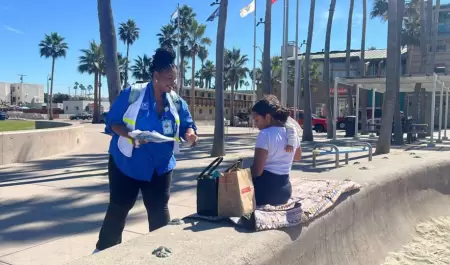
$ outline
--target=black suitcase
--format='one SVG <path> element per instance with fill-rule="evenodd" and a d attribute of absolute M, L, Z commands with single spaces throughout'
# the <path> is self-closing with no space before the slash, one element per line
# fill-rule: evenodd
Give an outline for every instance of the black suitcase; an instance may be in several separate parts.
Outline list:
<path fill-rule="evenodd" d="M 214 217 L 218 215 L 218 179 L 211 176 L 214 170 L 220 165 L 223 160 L 223 157 L 218 157 L 207 167 L 205 168 L 197 178 L 197 213 L 202 216 L 214 216 Z"/>

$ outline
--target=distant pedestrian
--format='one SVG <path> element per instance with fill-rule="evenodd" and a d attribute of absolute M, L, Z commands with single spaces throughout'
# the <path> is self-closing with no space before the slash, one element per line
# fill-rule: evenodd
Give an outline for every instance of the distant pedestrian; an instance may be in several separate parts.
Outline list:
<path fill-rule="evenodd" d="M 188 142 L 193 145 L 197 142 L 196 127 L 189 111 L 187 103 L 173 91 L 176 85 L 177 69 L 175 62 L 175 53 L 171 50 L 163 48 L 158 48 L 153 56 L 151 70 L 152 82 L 136 84 L 130 88 L 124 89 L 111 107 L 106 123 L 113 135 L 110 143 L 108 169 L 110 193 L 110 199 L 109 204 L 96 247 L 96 251 L 100 251 L 115 245 L 121 243 L 126 218 L 130 209 L 134 206 L 140 190 L 148 214 L 149 230 L 153 231 L 167 225 L 170 220 L 168 205 L 172 175 L 176 162 L 174 156 L 179 147 L 179 137 L 183 137 Z M 129 132 L 137 129 L 143 131 L 155 131 L 165 136 L 174 138 L 174 142 L 157 143 L 141 141 L 137 143 L 134 139 L 129 136 Z"/>

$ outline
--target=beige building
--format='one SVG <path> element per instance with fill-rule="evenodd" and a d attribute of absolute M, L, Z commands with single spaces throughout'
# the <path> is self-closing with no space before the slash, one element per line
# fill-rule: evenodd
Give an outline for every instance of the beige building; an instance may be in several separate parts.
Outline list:
<path fill-rule="evenodd" d="M 8 83 L 0 82 L 0 100 L 12 105 L 16 105 L 20 103 L 44 103 L 44 86 L 38 84 L 16 83 Z"/>
<path fill-rule="evenodd" d="M 196 99 L 196 103 L 195 116 L 196 120 L 214 120 L 215 116 L 215 90 L 213 89 L 196 88 L 195 91 Z M 244 90 L 239 90 L 234 93 L 234 109 L 235 114 L 242 112 L 249 113 L 250 108 L 252 107 L 253 101 L 254 96 L 252 91 Z M 231 91 L 225 91 L 224 96 L 225 118 L 229 120 L 231 119 L 231 111 L 230 107 L 231 101 Z M 191 87 L 184 87 L 183 91 L 181 94 L 184 99 L 191 106 L 190 102 L 191 102 Z M 190 108 L 192 112 L 192 107 L 190 107 Z"/>
<path fill-rule="evenodd" d="M 428 32 L 429 34 L 427 38 L 428 42 L 427 49 L 428 53 L 426 57 L 426 73 L 435 72 L 439 74 L 448 74 L 450 65 L 450 4 L 444 4 L 446 5 L 441 5 L 439 10 L 438 27 L 436 54 L 435 58 L 434 65 L 432 65 L 432 55 L 431 43 L 432 37 L 434 33 L 434 26 Z M 409 59 L 408 66 L 411 74 L 420 73 L 420 65 L 422 57 L 421 58 L 420 47 L 416 46 L 408 46 Z M 435 13 L 433 9 L 433 15 L 432 22 L 434 20 Z"/>
<path fill-rule="evenodd" d="M 77 114 L 86 112 L 91 113 L 93 112 L 93 101 L 85 100 L 72 100 L 68 101 L 63 101 L 62 105 L 63 111 L 64 109 L 64 114 Z M 101 104 L 101 112 L 108 112 L 110 108 L 110 104 L 109 101 L 102 101 Z"/>

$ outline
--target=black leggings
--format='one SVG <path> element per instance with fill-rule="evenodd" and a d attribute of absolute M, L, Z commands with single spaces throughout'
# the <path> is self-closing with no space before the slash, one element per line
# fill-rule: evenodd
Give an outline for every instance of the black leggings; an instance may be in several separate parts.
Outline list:
<path fill-rule="evenodd" d="M 256 205 L 264 205 L 268 204 L 273 205 L 279 205 L 287 203 L 290 198 L 292 194 L 292 187 L 289 179 L 289 175 L 279 175 L 272 173 L 268 171 L 263 171 L 262 175 L 253 179 L 255 193 Z"/>
<path fill-rule="evenodd" d="M 123 174 L 116 166 L 112 157 L 109 157 L 108 167 L 110 194 L 110 200 L 109 204 L 96 247 L 99 251 L 121 243 L 122 239 L 122 235 L 125 225 L 125 221 L 128 213 L 134 205 L 136 201 L 140 190 L 142 194 L 144 204 L 148 214 L 149 230 L 153 231 L 167 225 L 170 220 L 170 216 L 168 207 L 168 203 L 170 195 L 170 188 L 172 175 L 172 171 L 159 175 L 155 172 L 150 182 L 136 180 Z"/>

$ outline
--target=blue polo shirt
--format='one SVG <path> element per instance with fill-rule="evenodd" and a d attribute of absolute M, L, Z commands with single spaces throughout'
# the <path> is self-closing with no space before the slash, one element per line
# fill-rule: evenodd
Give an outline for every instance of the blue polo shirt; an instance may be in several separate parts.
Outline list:
<path fill-rule="evenodd" d="M 159 175 L 163 174 L 174 169 L 176 162 L 173 151 L 174 142 L 158 143 L 149 143 L 142 145 L 138 148 L 134 148 L 132 157 L 127 157 L 122 154 L 118 147 L 118 143 L 119 135 L 115 134 L 111 129 L 111 125 L 116 124 L 124 124 L 123 117 L 129 106 L 129 96 L 132 88 L 123 89 L 119 96 L 113 104 L 107 116 L 106 126 L 112 133 L 112 138 L 110 143 L 109 152 L 118 168 L 126 175 L 132 178 L 139 180 L 150 181 L 155 171 Z M 176 128 L 175 123 L 175 119 L 168 109 L 169 103 L 165 102 L 166 107 L 164 112 L 160 117 L 156 110 L 156 104 L 154 99 L 152 83 L 149 83 L 146 90 L 136 121 L 135 128 L 144 131 L 155 131 L 169 137 L 174 137 Z M 187 103 L 180 97 L 180 109 L 178 112 L 180 119 L 180 137 L 184 137 L 188 128 L 192 128 L 196 131 L 196 127 L 190 113 Z M 172 132 L 164 134 L 163 127 L 163 120 L 166 124 L 169 120 L 173 127 Z"/>

